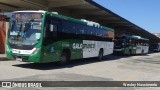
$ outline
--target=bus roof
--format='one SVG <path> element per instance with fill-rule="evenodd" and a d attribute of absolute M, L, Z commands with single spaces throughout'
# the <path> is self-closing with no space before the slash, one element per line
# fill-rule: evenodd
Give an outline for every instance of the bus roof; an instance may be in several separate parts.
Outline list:
<path fill-rule="evenodd" d="M 150 39 L 143 38 L 139 39 L 142 40 L 150 41 L 148 40 Z"/>
<path fill-rule="evenodd" d="M 144 40 L 148 41 L 150 40 L 146 38 L 142 38 L 141 36 L 129 35 L 124 35 L 124 37 L 126 37 L 128 39 L 133 39 Z"/>
<path fill-rule="evenodd" d="M 125 38 L 130 39 L 139 39 L 139 37 L 132 35 L 124 35 Z"/>

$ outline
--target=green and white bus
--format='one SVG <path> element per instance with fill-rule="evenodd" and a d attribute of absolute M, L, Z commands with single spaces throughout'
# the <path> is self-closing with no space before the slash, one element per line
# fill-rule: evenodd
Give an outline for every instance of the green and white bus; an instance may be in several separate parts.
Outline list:
<path fill-rule="evenodd" d="M 160 43 L 151 43 L 150 46 L 150 51 L 159 52 L 160 52 Z"/>
<path fill-rule="evenodd" d="M 143 38 L 139 36 L 129 35 L 123 35 L 119 37 L 115 37 L 114 52 L 120 54 L 128 55 L 143 54 L 147 54 L 149 51 L 149 39 Z"/>
<path fill-rule="evenodd" d="M 104 55 L 108 55 L 113 53 L 114 41 L 113 43 L 114 35 L 114 30 L 110 28 L 104 27 L 97 23 L 83 19 L 76 19 L 62 15 L 58 14 L 57 12 L 39 11 L 17 11 L 12 13 L 12 15 L 10 19 L 10 27 L 8 33 L 8 37 L 6 43 L 6 54 L 8 59 L 15 59 L 20 61 L 29 62 L 42 63 L 55 62 L 59 62 L 63 64 L 65 64 L 68 60 L 72 60 L 84 58 L 97 57 L 101 60 Z"/>

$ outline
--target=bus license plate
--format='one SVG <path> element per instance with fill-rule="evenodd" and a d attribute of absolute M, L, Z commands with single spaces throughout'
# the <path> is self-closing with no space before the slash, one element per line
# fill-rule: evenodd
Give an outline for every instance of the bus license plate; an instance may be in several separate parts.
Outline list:
<path fill-rule="evenodd" d="M 17 61 L 22 61 L 22 58 L 16 58 Z"/>

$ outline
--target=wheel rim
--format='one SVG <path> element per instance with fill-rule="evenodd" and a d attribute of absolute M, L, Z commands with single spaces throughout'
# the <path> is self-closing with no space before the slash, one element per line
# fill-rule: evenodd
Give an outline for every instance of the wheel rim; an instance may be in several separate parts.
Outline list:
<path fill-rule="evenodd" d="M 61 60 L 61 62 L 66 62 L 67 61 L 67 57 L 64 55 L 62 55 Z"/>

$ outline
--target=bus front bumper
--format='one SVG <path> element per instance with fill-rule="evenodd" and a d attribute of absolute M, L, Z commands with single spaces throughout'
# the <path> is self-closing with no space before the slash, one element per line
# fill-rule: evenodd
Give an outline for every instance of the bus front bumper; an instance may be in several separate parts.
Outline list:
<path fill-rule="evenodd" d="M 123 50 L 123 48 L 121 49 L 114 49 L 114 51 L 119 52 Z"/>
<path fill-rule="evenodd" d="M 28 62 L 41 63 L 41 56 L 37 55 L 27 55 L 21 54 L 17 54 L 11 53 L 13 54 L 9 53 L 6 53 L 7 58 L 10 59 L 11 59 L 24 62 Z"/>

